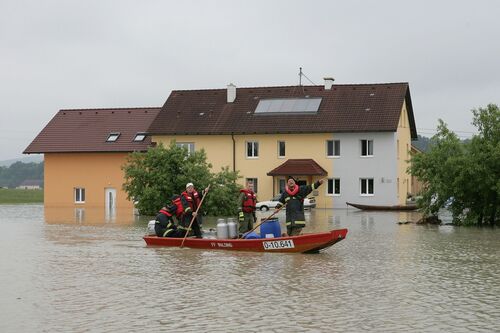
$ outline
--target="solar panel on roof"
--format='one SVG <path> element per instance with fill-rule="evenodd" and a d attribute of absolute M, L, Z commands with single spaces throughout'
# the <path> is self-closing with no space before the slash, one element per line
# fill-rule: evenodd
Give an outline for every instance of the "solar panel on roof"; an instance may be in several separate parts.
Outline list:
<path fill-rule="evenodd" d="M 255 110 L 255 114 L 282 113 L 316 113 L 318 110 L 322 100 L 322 98 L 289 98 L 285 99 L 264 99 L 260 100 Z"/>

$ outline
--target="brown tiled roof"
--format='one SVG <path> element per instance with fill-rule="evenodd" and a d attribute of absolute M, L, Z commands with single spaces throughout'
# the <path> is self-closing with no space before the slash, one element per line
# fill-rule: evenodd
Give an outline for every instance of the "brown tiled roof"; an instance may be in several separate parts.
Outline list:
<path fill-rule="evenodd" d="M 244 88 L 237 88 L 236 99 L 233 103 L 226 103 L 226 89 L 177 91 L 172 91 L 156 120 L 149 129 L 149 133 L 159 135 L 234 134 L 299 133 L 372 132 L 393 132 L 397 130 L 398 123 L 404 100 L 407 105 L 412 137 L 416 138 L 417 135 L 408 83 L 389 83 L 385 84 L 335 85 L 330 90 L 324 90 L 324 86 L 295 86 Z M 314 114 L 253 114 L 260 100 L 274 98 L 307 97 L 322 97 L 318 112 Z"/>
<path fill-rule="evenodd" d="M 137 133 L 146 132 L 148 128 L 159 112 L 161 108 L 119 108 L 115 109 L 83 109 L 61 110 L 57 113 L 26 149 L 24 153 L 82 152 L 120 152 L 145 151 L 151 144 L 151 137 L 147 136 L 143 142 L 134 142 L 133 140 Z M 109 134 L 117 131 L 121 134 L 115 142 L 106 142 Z"/>
<path fill-rule="evenodd" d="M 318 164 L 312 159 L 289 159 L 282 164 L 276 168 L 267 173 L 268 176 L 289 175 L 327 175 L 327 171 L 326 171 Z"/>

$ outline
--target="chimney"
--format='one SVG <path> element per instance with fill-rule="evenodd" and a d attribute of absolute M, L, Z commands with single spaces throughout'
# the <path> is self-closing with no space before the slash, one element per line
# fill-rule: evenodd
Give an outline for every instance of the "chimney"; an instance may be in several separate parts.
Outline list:
<path fill-rule="evenodd" d="M 325 77 L 324 80 L 325 84 L 324 85 L 324 89 L 327 90 L 331 90 L 332 84 L 333 86 L 334 78 L 332 77 Z"/>
<path fill-rule="evenodd" d="M 235 101 L 236 97 L 236 87 L 233 83 L 229 83 L 231 84 L 227 85 L 227 103 L 232 103 Z"/>

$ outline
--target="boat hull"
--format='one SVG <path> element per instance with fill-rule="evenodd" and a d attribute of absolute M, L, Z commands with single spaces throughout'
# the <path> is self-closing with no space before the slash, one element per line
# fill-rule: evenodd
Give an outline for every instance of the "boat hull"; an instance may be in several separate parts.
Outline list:
<path fill-rule="evenodd" d="M 216 250 L 249 251 L 252 252 L 267 252 L 290 253 L 316 253 L 323 249 L 328 248 L 346 237 L 348 229 L 339 229 L 327 232 L 275 238 L 257 239 L 208 239 L 186 238 L 183 246 L 190 248 Z M 145 236 L 144 239 L 148 246 L 176 247 L 180 247 L 183 239 L 181 238 L 169 238 L 153 236 Z"/>
<path fill-rule="evenodd" d="M 368 205 L 358 204 L 346 202 L 346 204 L 361 210 L 367 210 L 388 211 L 407 211 L 416 210 L 418 207 L 415 205 L 404 205 L 386 206 Z"/>

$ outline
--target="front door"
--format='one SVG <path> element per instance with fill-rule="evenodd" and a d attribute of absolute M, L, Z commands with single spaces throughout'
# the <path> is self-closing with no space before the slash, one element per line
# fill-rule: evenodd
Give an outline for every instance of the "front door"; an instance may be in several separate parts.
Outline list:
<path fill-rule="evenodd" d="M 109 218 L 114 218 L 116 214 L 116 189 L 114 188 L 105 188 L 105 203 L 106 217 Z"/>

